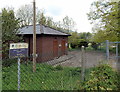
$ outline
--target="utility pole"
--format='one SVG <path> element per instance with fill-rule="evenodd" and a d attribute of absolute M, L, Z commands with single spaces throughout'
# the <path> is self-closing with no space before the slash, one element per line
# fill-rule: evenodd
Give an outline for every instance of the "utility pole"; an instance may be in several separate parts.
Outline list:
<path fill-rule="evenodd" d="M 36 70 L 36 11 L 35 0 L 33 0 L 33 72 L 37 71 Z"/>

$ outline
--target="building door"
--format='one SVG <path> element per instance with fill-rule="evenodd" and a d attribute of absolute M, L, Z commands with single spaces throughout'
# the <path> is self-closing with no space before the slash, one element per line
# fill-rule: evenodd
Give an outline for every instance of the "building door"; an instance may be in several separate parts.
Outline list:
<path fill-rule="evenodd" d="M 54 57 L 58 57 L 58 41 L 56 40 L 54 41 L 53 42 L 53 55 Z"/>
<path fill-rule="evenodd" d="M 61 46 L 62 55 L 65 55 L 65 47 L 66 49 L 65 45 L 65 41 L 63 39 L 61 44 L 62 48 Z"/>

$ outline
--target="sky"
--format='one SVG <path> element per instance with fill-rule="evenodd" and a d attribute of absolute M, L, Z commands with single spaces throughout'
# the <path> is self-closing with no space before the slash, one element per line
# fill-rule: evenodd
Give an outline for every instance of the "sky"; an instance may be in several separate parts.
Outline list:
<path fill-rule="evenodd" d="M 36 7 L 38 7 L 38 9 L 43 9 L 45 10 L 45 14 L 48 16 L 54 17 L 53 18 L 53 20 L 56 21 L 60 21 L 66 16 L 68 16 L 73 19 L 76 23 L 75 30 L 76 28 L 77 32 L 92 32 L 92 25 L 90 23 L 86 14 L 90 11 L 90 7 L 92 2 L 96 0 L 35 0 L 36 2 Z M 23 5 L 27 4 L 31 4 L 32 5 L 33 0 L 0 0 L 0 10 L 5 7 L 13 7 L 15 11 Z"/>

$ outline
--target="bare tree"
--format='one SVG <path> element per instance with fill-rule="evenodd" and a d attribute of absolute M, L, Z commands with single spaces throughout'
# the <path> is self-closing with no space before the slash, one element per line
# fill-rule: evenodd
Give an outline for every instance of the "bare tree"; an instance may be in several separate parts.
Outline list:
<path fill-rule="evenodd" d="M 67 17 L 69 16 L 67 16 L 63 18 L 63 28 L 68 32 L 72 31 L 74 28 L 74 26 L 77 24 L 72 20 L 74 19 Z"/>
<path fill-rule="evenodd" d="M 20 25 L 23 26 L 29 25 L 33 23 L 32 22 L 33 17 L 32 19 L 33 15 L 33 9 L 32 5 L 25 5 L 21 6 L 17 11 L 17 14 L 16 15 L 18 19 L 19 17 L 21 21 Z"/>

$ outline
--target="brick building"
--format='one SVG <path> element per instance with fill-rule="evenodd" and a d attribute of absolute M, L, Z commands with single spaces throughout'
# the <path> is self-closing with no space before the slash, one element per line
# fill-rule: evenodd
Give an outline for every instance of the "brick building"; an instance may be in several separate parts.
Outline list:
<path fill-rule="evenodd" d="M 37 56 L 37 62 L 43 62 L 54 59 L 55 57 L 59 57 L 63 55 L 67 54 L 67 48 L 68 40 L 68 36 L 70 36 L 70 35 L 60 31 L 54 29 L 49 27 L 45 26 L 36 25 L 36 40 L 37 54 L 38 58 Z M 29 44 L 29 56 L 32 56 L 33 50 L 33 27 L 32 25 L 30 26 L 26 26 L 19 29 L 19 33 L 20 31 L 19 35 L 23 35 L 24 41 Z"/>

